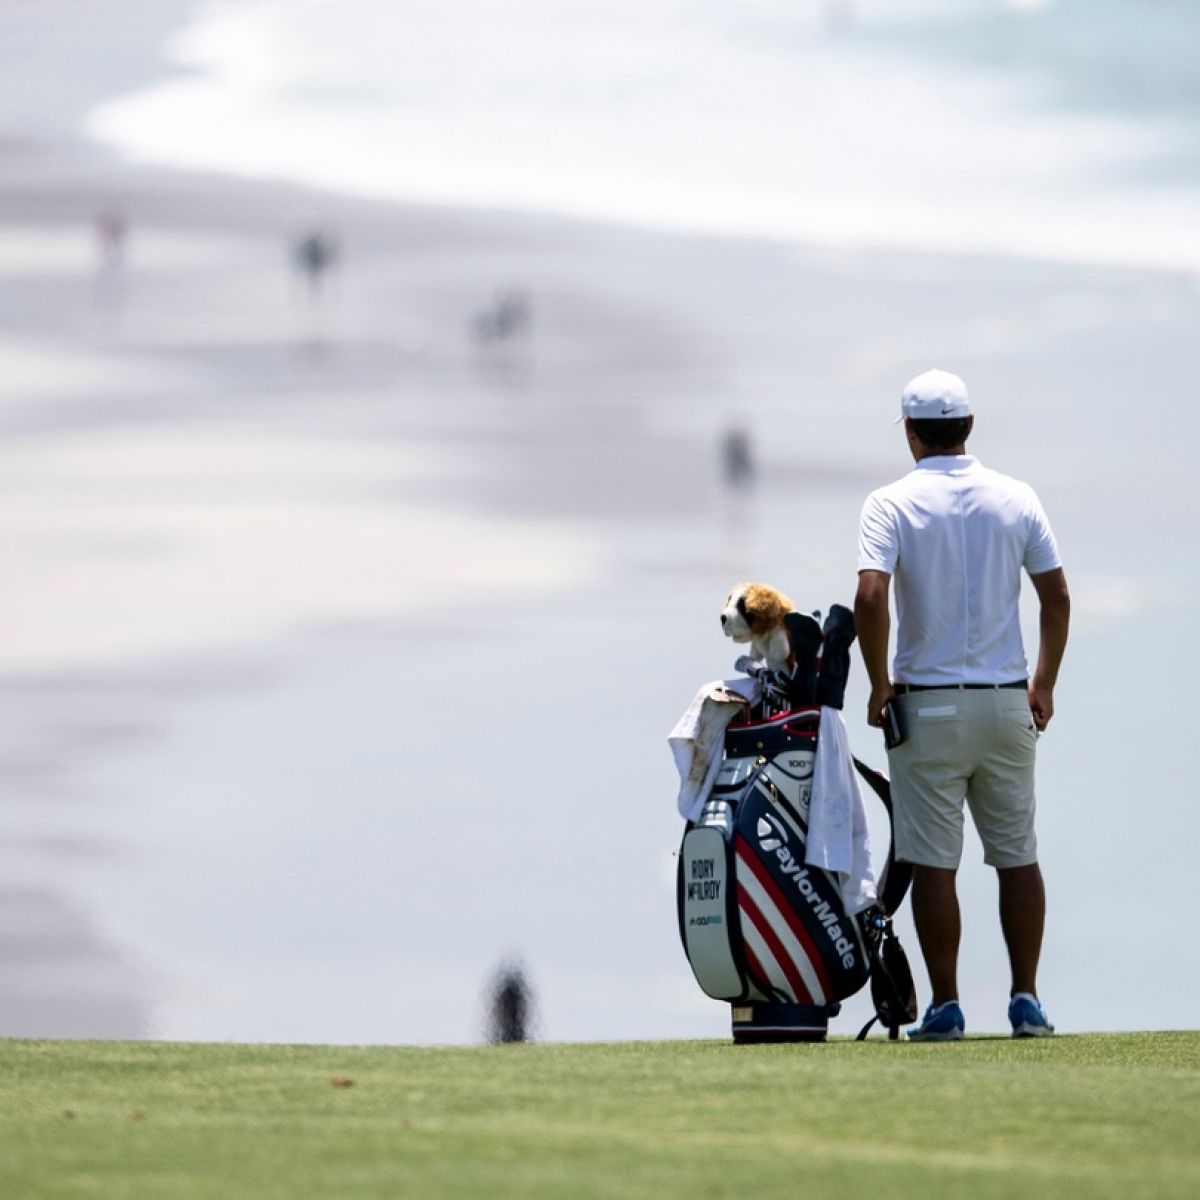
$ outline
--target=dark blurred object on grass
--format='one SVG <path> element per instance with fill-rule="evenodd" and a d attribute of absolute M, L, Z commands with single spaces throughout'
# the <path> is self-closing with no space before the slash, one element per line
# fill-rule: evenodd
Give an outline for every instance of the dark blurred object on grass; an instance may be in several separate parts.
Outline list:
<path fill-rule="evenodd" d="M 491 1044 L 521 1043 L 531 1040 L 534 1004 L 532 990 L 523 969 L 517 961 L 509 960 L 500 965 L 488 987 L 487 996 L 487 1041 Z"/>

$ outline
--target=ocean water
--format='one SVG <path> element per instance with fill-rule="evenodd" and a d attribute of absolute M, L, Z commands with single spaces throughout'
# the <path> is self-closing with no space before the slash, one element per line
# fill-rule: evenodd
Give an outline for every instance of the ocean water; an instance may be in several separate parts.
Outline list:
<path fill-rule="evenodd" d="M 209 0 L 170 44 L 176 76 L 100 108 L 88 121 L 91 135 L 137 159 L 296 181 L 338 190 L 417 201 L 564 213 L 662 228 L 776 236 L 820 243 L 1010 252 L 1042 258 L 1200 267 L 1200 86 L 1195 66 L 1200 17 L 1194 5 L 1166 0 L 957 0 L 748 0 L 735 6 L 710 0 L 445 0 Z"/>

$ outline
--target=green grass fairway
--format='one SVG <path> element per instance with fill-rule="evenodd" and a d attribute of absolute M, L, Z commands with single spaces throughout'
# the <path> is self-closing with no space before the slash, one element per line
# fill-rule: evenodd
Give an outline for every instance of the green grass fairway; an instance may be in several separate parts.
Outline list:
<path fill-rule="evenodd" d="M 827 1045 L 737 1048 L 716 1041 L 421 1049 L 0 1041 L 0 1197 L 10 1200 L 56 1197 L 171 1198 L 424 1197 L 816 1198 L 1045 1197 L 1198 1197 L 1200 1188 L 1200 1033 L 1067 1036 L 1044 1042 L 978 1038 L 947 1046 L 835 1041 Z"/>

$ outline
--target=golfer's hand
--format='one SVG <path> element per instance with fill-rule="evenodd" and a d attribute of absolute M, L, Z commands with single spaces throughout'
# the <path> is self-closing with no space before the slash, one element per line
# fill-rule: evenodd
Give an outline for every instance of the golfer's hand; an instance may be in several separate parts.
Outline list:
<path fill-rule="evenodd" d="M 879 688 L 873 688 L 868 703 L 867 721 L 870 726 L 878 728 L 883 725 L 883 710 L 886 704 L 896 696 L 895 690 L 890 681 L 886 686 Z"/>
<path fill-rule="evenodd" d="M 1030 685 L 1028 694 L 1030 710 L 1035 726 L 1039 732 L 1045 730 L 1053 716 L 1054 712 L 1053 690 L 1040 684 L 1035 679 Z"/>

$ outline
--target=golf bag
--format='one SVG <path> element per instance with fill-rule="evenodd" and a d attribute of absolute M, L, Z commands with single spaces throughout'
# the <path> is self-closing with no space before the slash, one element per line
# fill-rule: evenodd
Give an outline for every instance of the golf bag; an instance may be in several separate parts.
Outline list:
<path fill-rule="evenodd" d="M 894 1039 L 901 1023 L 917 1018 L 912 976 L 889 920 L 907 894 L 912 868 L 894 862 L 891 846 L 879 881 L 877 905 L 854 915 L 847 911 L 836 876 L 805 864 L 809 809 L 821 707 L 815 703 L 819 672 L 801 662 L 791 680 L 764 679 L 765 698 L 761 710 L 726 729 L 723 761 L 699 818 L 686 827 L 679 855 L 677 894 L 681 940 L 698 984 L 708 996 L 731 1003 L 734 1042 L 825 1040 L 830 1017 L 870 980 L 877 1015 Z M 830 664 L 821 699 L 841 705 L 848 662 Z M 855 768 L 891 814 L 888 780 L 855 759 Z M 840 669 L 840 686 L 831 690 L 827 681 Z M 837 649 L 848 657 L 849 641 Z M 795 677 L 804 679 L 797 694 Z"/>

